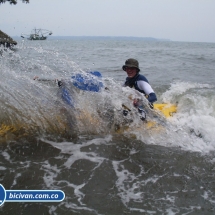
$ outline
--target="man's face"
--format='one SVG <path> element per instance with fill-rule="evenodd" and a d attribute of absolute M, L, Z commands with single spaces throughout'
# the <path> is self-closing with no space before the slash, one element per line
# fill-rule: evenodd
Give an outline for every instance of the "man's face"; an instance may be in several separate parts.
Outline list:
<path fill-rule="evenodd" d="M 137 71 L 138 70 L 134 67 L 126 67 L 127 76 L 130 78 L 132 78 L 136 75 Z"/>

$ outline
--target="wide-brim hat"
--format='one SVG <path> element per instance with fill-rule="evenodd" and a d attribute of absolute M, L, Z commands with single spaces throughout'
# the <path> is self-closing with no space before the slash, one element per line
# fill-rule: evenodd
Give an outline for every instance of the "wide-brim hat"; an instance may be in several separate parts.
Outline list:
<path fill-rule="evenodd" d="M 127 59 L 125 62 L 125 65 L 122 66 L 122 68 L 125 72 L 126 71 L 126 67 L 131 67 L 136 68 L 138 72 L 140 71 L 139 66 L 139 64 L 137 60 L 136 59 L 130 58 L 131 59 Z"/>

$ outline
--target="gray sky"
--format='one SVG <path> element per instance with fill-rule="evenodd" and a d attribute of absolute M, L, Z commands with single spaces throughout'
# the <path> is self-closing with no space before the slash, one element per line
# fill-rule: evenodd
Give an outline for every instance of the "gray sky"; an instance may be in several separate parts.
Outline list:
<path fill-rule="evenodd" d="M 29 34 L 33 28 L 41 28 L 51 30 L 54 36 L 126 36 L 149 37 L 168 39 L 175 41 L 208 42 L 215 42 L 215 0 L 30 0 L 30 4 L 25 4 L 19 1 L 17 5 L 13 6 L 8 3 L 0 5 L 0 29 L 11 36 L 20 36 L 22 33 Z"/>

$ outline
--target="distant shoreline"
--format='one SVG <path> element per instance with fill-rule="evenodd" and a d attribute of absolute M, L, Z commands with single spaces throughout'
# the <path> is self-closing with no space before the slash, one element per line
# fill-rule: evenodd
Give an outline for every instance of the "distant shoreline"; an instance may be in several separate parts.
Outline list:
<path fill-rule="evenodd" d="M 78 38 L 83 39 L 81 38 L 86 39 L 86 38 L 89 39 L 117 39 L 132 40 L 130 39 L 134 40 L 138 40 L 151 41 L 172 41 L 169 39 L 162 39 L 150 37 L 141 37 L 125 36 L 53 36 L 55 35 L 48 37 L 47 41 L 48 40 L 57 39 L 67 39 L 71 38 L 72 39 L 76 39 Z M 13 36 L 13 38 L 21 38 L 21 36 Z"/>
<path fill-rule="evenodd" d="M 54 40 L 67 40 L 69 39 L 74 40 L 78 39 L 80 40 L 84 40 L 88 39 L 89 40 L 93 40 L 97 39 L 98 40 L 125 40 L 123 41 L 130 40 L 138 41 L 155 42 L 170 42 L 195 43 L 208 43 L 210 44 L 215 42 L 203 42 L 185 41 L 177 41 L 168 39 L 164 39 L 149 37 L 142 37 L 124 36 L 56 36 L 52 35 L 47 38 L 48 39 L 43 41 Z M 16 40 L 20 41 L 24 39 L 20 37 L 22 36 L 12 36 L 13 39 Z"/>

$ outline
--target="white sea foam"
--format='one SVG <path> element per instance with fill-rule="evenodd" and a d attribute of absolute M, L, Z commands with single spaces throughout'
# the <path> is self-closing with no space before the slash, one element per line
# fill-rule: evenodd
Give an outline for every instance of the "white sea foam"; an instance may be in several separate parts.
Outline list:
<path fill-rule="evenodd" d="M 172 84 L 169 90 L 166 91 L 162 96 L 163 102 L 176 103 L 177 101 L 177 112 L 170 120 L 173 124 L 188 134 L 187 144 L 187 148 L 191 150 L 204 152 L 215 151 L 215 113 L 214 86 L 206 84 L 190 83 L 181 82 L 177 82 Z"/>
<path fill-rule="evenodd" d="M 10 155 L 8 153 L 4 151 L 5 152 L 2 152 L 3 157 L 7 160 L 10 161 Z"/>
<path fill-rule="evenodd" d="M 0 166 L 0 170 L 6 170 L 6 168 L 2 166 Z"/>
<path fill-rule="evenodd" d="M 14 178 L 12 185 L 12 187 L 16 185 L 17 183 L 17 179 L 23 175 L 21 173 L 17 173 Z"/>

